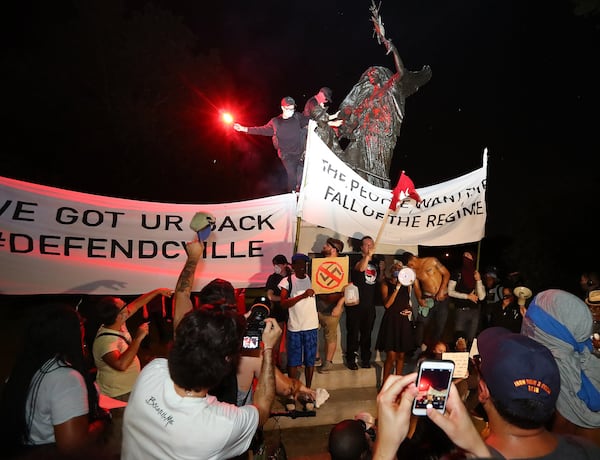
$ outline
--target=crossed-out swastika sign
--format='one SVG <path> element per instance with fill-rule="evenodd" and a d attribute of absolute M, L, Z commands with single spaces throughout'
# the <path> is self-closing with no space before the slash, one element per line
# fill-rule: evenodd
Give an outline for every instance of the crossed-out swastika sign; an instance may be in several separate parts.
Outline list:
<path fill-rule="evenodd" d="M 316 258 L 312 260 L 312 276 L 311 276 L 313 288 L 316 294 L 339 292 L 348 284 L 348 257 L 331 257 L 327 258 Z"/>

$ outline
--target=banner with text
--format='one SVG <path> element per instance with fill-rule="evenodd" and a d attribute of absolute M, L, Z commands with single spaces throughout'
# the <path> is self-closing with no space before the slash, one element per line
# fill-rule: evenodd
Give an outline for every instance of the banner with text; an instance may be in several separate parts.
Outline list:
<path fill-rule="evenodd" d="M 0 177 L 0 293 L 9 295 L 74 293 L 126 295 L 143 293 L 158 287 L 174 287 L 185 260 L 184 244 L 196 235 L 188 226 L 195 212 L 206 211 L 216 216 L 216 224 L 206 246 L 204 260 L 197 267 L 194 291 L 216 277 L 225 278 L 236 287 L 263 287 L 272 269 L 272 257 L 279 253 L 291 256 L 295 239 L 297 196 L 293 193 L 234 203 L 187 205 L 129 200 L 69 191 Z"/>
<path fill-rule="evenodd" d="M 461 244 L 479 241 L 484 237 L 486 217 L 485 191 L 486 187 L 486 157 L 484 153 L 483 167 L 460 177 L 435 185 L 417 189 L 422 201 L 418 203 L 411 199 L 401 202 L 396 211 L 390 212 L 382 229 L 392 196 L 392 190 L 384 189 L 372 185 L 362 178 L 335 155 L 310 128 L 302 189 L 300 190 L 298 214 L 305 221 L 331 229 L 343 235 L 359 238 L 367 234 L 375 239 L 381 230 L 379 242 L 384 244 L 441 246 Z"/>

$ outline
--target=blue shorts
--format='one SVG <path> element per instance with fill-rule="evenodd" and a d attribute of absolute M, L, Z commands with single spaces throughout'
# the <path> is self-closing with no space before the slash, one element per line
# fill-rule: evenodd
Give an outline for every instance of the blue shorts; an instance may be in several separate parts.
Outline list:
<path fill-rule="evenodd" d="M 308 367 L 314 367 L 317 348 L 318 334 L 318 329 L 312 329 L 314 330 L 291 332 L 293 331 L 286 331 L 287 337 L 287 365 L 291 367 L 296 367 L 303 364 Z"/>

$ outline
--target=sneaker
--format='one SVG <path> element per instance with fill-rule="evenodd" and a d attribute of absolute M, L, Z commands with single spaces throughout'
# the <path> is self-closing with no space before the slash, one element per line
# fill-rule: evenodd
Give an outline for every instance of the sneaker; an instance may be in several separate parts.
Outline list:
<path fill-rule="evenodd" d="M 296 400 L 292 397 L 288 398 L 287 398 L 285 402 L 285 407 L 287 411 L 291 411 L 295 410 L 296 406 Z"/>
<path fill-rule="evenodd" d="M 330 361 L 326 361 L 318 368 L 318 372 L 321 373 L 325 373 L 333 369 L 333 363 Z"/>
<path fill-rule="evenodd" d="M 318 367 L 322 365 L 322 361 L 320 357 L 318 357 L 315 359 L 314 366 Z"/>
<path fill-rule="evenodd" d="M 372 367 L 371 366 L 369 362 L 367 361 L 363 361 L 360 363 L 360 367 L 363 368 L 367 369 Z"/>
<path fill-rule="evenodd" d="M 349 362 L 348 364 L 347 362 L 347 367 L 351 370 L 358 370 L 358 366 L 357 366 L 356 362 Z"/>

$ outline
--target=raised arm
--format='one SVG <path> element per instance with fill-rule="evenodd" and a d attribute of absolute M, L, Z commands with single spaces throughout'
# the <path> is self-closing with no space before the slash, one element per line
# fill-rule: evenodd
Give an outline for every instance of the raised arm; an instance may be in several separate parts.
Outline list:
<path fill-rule="evenodd" d="M 370 10 L 372 14 L 371 19 L 374 25 L 374 31 L 379 43 L 383 43 L 385 46 L 388 54 L 392 52 L 394 59 L 397 73 L 401 79 L 406 71 L 400 56 L 396 48 L 393 44 L 391 40 L 385 37 L 385 31 L 382 19 L 379 13 L 379 9 L 372 0 L 372 4 Z"/>
<path fill-rule="evenodd" d="M 174 301 L 173 305 L 174 311 L 174 329 L 175 331 L 179 323 L 186 313 L 192 310 L 193 306 L 191 298 L 191 294 L 194 281 L 195 272 L 198 264 L 202 256 L 204 246 L 202 242 L 196 240 L 186 244 L 186 249 L 187 259 L 183 268 L 178 278 L 174 294 Z"/>
<path fill-rule="evenodd" d="M 128 317 L 132 315 L 143 306 L 145 305 L 157 296 L 162 295 L 168 297 L 172 297 L 174 291 L 169 288 L 158 288 L 151 291 L 141 295 L 137 298 L 127 305 Z"/>
<path fill-rule="evenodd" d="M 274 121 L 276 117 L 275 117 L 270 120 L 264 125 L 260 126 L 249 127 L 241 125 L 238 123 L 234 123 L 233 127 L 236 131 L 250 134 L 255 135 L 269 136 L 273 136 L 275 133 Z"/>

